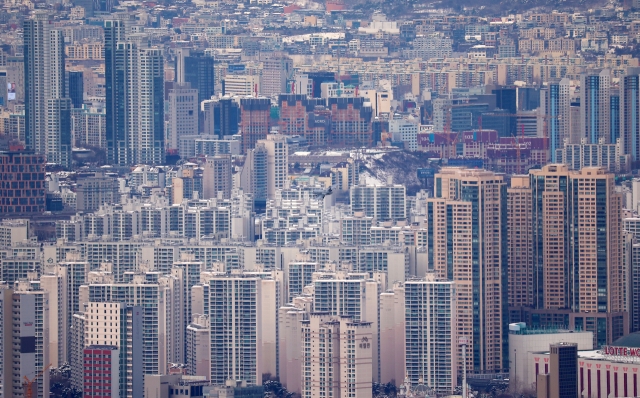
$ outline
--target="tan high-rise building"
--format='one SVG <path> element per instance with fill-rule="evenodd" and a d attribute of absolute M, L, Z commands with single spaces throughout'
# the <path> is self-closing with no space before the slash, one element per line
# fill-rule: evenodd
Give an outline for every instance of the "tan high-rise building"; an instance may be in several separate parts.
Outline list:
<path fill-rule="evenodd" d="M 302 321 L 302 336 L 304 340 L 302 360 L 303 383 L 301 396 L 305 398 L 320 397 L 371 397 L 373 350 L 374 349 L 372 323 L 355 321 L 350 317 L 343 316 L 333 317 L 328 313 L 312 313 L 308 320 Z"/>
<path fill-rule="evenodd" d="M 224 154 L 225 155 L 207 156 L 203 174 L 203 194 L 205 199 L 217 198 L 220 193 L 223 199 L 229 199 L 231 195 L 232 185 L 232 171 L 231 156 Z"/>
<path fill-rule="evenodd" d="M 509 308 L 529 307 L 533 305 L 533 269 L 533 260 L 532 205 L 532 193 L 528 176 L 512 176 L 511 185 L 507 192 L 508 250 L 509 272 Z"/>
<path fill-rule="evenodd" d="M 623 335 L 628 328 L 628 314 L 626 310 L 626 296 L 625 273 L 622 260 L 621 195 L 615 192 L 615 175 L 600 168 L 584 168 L 579 171 L 570 171 L 567 165 L 549 164 L 538 170 L 530 171 L 528 184 L 523 178 L 514 178 L 509 193 L 509 227 L 510 271 L 516 285 L 510 285 L 513 294 L 510 298 L 512 321 L 523 321 L 541 326 L 564 326 L 594 332 L 594 343 L 596 347 L 609 343 Z M 520 291 L 530 292 L 533 296 L 525 300 L 518 296 Z M 531 254 L 531 258 L 517 253 L 524 249 Z M 528 272 L 523 268 L 523 264 L 529 264 L 529 259 L 533 262 Z M 529 194 L 531 205 L 523 203 Z"/>
<path fill-rule="evenodd" d="M 498 371 L 508 367 L 507 351 L 508 300 L 507 281 L 507 209 L 506 188 L 503 177 L 488 171 L 445 167 L 435 177 L 435 198 L 427 200 L 428 240 L 428 266 L 436 272 L 437 276 L 456 282 L 456 327 L 458 335 L 468 337 L 469 345 L 467 351 L 467 368 L 479 371 Z"/>

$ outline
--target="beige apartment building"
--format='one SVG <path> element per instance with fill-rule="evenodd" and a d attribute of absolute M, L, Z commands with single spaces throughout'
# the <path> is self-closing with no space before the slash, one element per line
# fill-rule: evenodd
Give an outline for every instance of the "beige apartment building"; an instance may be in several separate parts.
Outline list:
<path fill-rule="evenodd" d="M 428 256 L 429 267 L 434 269 L 438 277 L 456 281 L 456 299 L 455 310 L 458 335 L 466 337 L 469 342 L 467 349 L 467 369 L 488 372 L 508 368 L 506 348 L 507 336 L 507 233 L 506 188 L 503 177 L 488 171 L 445 167 L 435 177 L 435 198 L 427 200 Z M 461 352 L 459 348 L 457 362 L 461 364 Z"/>
<path fill-rule="evenodd" d="M 615 192 L 615 175 L 602 168 L 592 167 L 572 172 L 566 165 L 550 164 L 539 170 L 531 170 L 528 177 L 514 177 L 508 191 L 510 292 L 509 299 L 511 322 L 523 321 L 540 327 L 561 325 L 570 328 L 594 332 L 594 346 L 599 347 L 621 337 L 628 328 L 628 314 L 626 310 L 626 297 L 625 272 L 622 259 L 621 214 L 621 195 Z M 531 292 L 531 297 L 519 292 Z"/>
<path fill-rule="evenodd" d="M 303 352 L 302 357 L 302 398 L 342 397 L 371 397 L 373 350 L 374 346 L 372 324 L 368 322 L 355 321 L 351 317 L 343 316 L 334 317 L 327 313 L 311 313 L 308 320 L 302 321 Z"/>

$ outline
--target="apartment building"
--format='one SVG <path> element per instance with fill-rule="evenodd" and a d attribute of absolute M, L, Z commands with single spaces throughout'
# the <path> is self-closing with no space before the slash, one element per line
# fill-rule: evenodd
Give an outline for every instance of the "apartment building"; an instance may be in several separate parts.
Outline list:
<path fill-rule="evenodd" d="M 532 325 L 531 316 L 535 314 L 541 325 L 560 324 L 594 333 L 594 346 L 599 347 L 615 340 L 628 330 L 628 315 L 626 308 L 627 287 L 625 283 L 622 255 L 621 196 L 614 191 L 614 175 L 601 168 L 585 168 L 579 171 L 570 171 L 566 165 L 550 164 L 539 170 L 530 170 L 530 187 L 532 191 L 533 251 L 533 286 L 528 288 L 534 292 L 533 309 L 522 311 L 523 320 Z M 527 211 L 527 207 L 523 205 L 522 210 Z M 604 291 L 608 294 L 597 294 Z"/>
<path fill-rule="evenodd" d="M 375 359 L 373 352 L 374 345 L 373 338 L 374 331 L 371 322 L 355 321 L 345 316 L 333 317 L 325 313 L 311 313 L 308 320 L 302 321 L 302 340 L 303 344 L 302 363 L 302 397 L 364 397 L 371 396 L 372 380 L 372 363 Z"/>
<path fill-rule="evenodd" d="M 186 349 L 185 353 L 187 374 L 193 376 L 198 376 L 209 377 L 211 364 L 210 355 L 211 350 L 210 346 L 211 342 L 210 335 L 210 322 L 207 316 L 199 314 L 193 314 L 192 322 L 186 327 Z"/>
<path fill-rule="evenodd" d="M 352 212 L 363 212 L 365 216 L 372 217 L 378 221 L 395 220 L 402 220 L 406 219 L 406 186 L 397 184 L 388 184 L 380 186 L 365 185 L 361 183 L 350 188 L 350 203 Z"/>
<path fill-rule="evenodd" d="M 467 351 L 467 368 L 479 371 L 498 371 L 508 367 L 506 341 L 508 317 L 507 308 L 508 297 L 507 246 L 507 202 L 506 187 L 502 177 L 489 171 L 444 167 L 435 176 L 435 198 L 427 200 L 426 216 L 428 233 L 427 240 L 428 268 L 434 270 L 438 277 L 456 282 L 456 328 L 460 336 L 466 336 L 470 342 Z"/>
<path fill-rule="evenodd" d="M 144 336 L 143 315 L 145 311 L 141 306 L 131 306 L 122 302 L 99 302 L 89 301 L 84 314 L 84 346 L 82 350 L 82 357 L 84 362 L 83 385 L 83 393 L 87 396 L 113 396 L 114 391 L 120 397 L 136 397 L 142 394 L 144 382 L 143 378 L 145 361 L 150 353 L 145 350 L 146 346 Z"/>
<path fill-rule="evenodd" d="M 246 381 L 248 385 L 261 385 L 263 373 L 277 374 L 277 356 L 276 311 L 282 290 L 281 278 L 274 278 L 270 272 L 261 275 L 210 273 L 209 277 L 203 275 L 202 284 L 194 287 L 192 294 L 192 312 L 209 316 L 211 357 L 210 379 L 213 384 L 222 385 L 229 379 Z"/>

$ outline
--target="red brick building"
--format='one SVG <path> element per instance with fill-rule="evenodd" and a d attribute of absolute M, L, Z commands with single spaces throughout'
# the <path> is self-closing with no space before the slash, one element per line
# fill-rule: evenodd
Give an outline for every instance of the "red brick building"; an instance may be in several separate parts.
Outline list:
<path fill-rule="evenodd" d="M 120 350 L 114 346 L 89 346 L 84 349 L 83 356 L 84 361 L 83 394 L 86 397 L 92 397 L 105 398 L 119 395 L 120 366 L 119 363 Z"/>

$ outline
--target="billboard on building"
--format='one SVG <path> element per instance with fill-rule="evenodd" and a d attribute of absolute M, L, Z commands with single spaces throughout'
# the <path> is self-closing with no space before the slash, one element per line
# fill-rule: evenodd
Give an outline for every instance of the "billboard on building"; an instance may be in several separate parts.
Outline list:
<path fill-rule="evenodd" d="M 8 101 L 12 101 L 16 99 L 16 83 L 12 83 L 8 82 L 7 85 L 7 99 Z"/>

